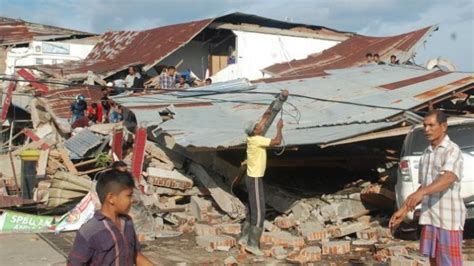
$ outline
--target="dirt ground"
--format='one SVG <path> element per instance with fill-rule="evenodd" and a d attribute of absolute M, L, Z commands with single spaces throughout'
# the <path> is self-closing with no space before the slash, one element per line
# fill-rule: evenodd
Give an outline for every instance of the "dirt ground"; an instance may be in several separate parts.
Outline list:
<path fill-rule="evenodd" d="M 142 243 L 142 251 L 148 258 L 158 265 L 224 265 L 224 261 L 231 256 L 235 258 L 240 265 L 246 265 L 250 264 L 257 265 L 283 265 L 292 263 L 283 260 L 279 260 L 269 257 L 258 258 L 251 255 L 239 256 L 239 251 L 236 246 L 229 251 L 219 251 L 209 252 L 198 246 L 195 241 L 195 235 L 192 233 L 173 238 L 164 238 Z M 357 251 L 353 249 L 351 253 L 346 255 L 330 256 L 323 255 L 320 262 L 313 263 L 310 265 L 388 265 L 390 264 L 376 261 L 373 255 L 373 250 L 367 249 Z M 41 238 L 45 239 L 50 245 L 60 253 L 66 256 L 71 248 L 75 235 L 74 231 L 57 235 L 51 234 L 40 234 Z M 465 265 L 474 265 L 474 239 L 468 239 L 464 241 L 463 253 L 465 257 Z M 411 254 L 417 254 L 418 241 L 407 241 L 395 239 L 389 245 L 402 245 L 406 247 Z"/>

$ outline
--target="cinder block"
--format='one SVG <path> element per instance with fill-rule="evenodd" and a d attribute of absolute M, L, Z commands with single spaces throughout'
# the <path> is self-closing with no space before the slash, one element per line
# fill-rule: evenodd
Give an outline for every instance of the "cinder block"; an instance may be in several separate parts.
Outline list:
<path fill-rule="evenodd" d="M 338 226 L 332 230 L 331 231 L 331 236 L 334 237 L 340 237 L 356 233 L 357 232 L 359 232 L 369 228 L 369 225 L 363 223 L 357 222 L 355 223 L 353 223 L 345 225 Z"/>
<path fill-rule="evenodd" d="M 187 177 L 175 170 L 170 171 L 170 170 L 163 169 L 157 168 L 149 167 L 147 168 L 148 180 L 147 178 L 148 183 L 157 186 L 165 187 L 169 188 L 185 190 L 193 187 L 193 181 Z"/>
<path fill-rule="evenodd" d="M 311 247 L 306 247 L 301 250 L 300 255 L 304 256 L 306 262 L 311 262 L 320 261 L 322 252 L 320 247 L 314 246 L 309 246 Z"/>
<path fill-rule="evenodd" d="M 298 227 L 300 235 L 301 235 L 308 241 L 317 241 L 326 239 L 330 236 L 329 235 L 326 229 L 322 227 L 323 226 L 318 223 L 311 222 L 307 222 L 302 224 Z"/>
<path fill-rule="evenodd" d="M 216 226 L 219 228 L 220 232 L 221 233 L 235 235 L 237 235 L 241 233 L 241 225 L 239 224 L 221 224 Z"/>
<path fill-rule="evenodd" d="M 213 236 L 197 236 L 196 238 L 196 242 L 199 246 L 207 249 L 212 251 L 217 250 L 228 250 L 236 245 L 236 239 L 230 236 L 224 235 L 215 235 Z"/>
<path fill-rule="evenodd" d="M 325 255 L 337 255 L 350 253 L 351 249 L 350 241 L 324 241 L 326 242 L 322 242 L 322 254 Z"/>
<path fill-rule="evenodd" d="M 363 231 L 356 232 L 357 236 L 359 239 L 368 240 L 377 240 L 378 238 L 378 231 L 374 228 L 368 228 L 370 229 L 361 230 Z"/>
<path fill-rule="evenodd" d="M 195 225 L 195 231 L 198 236 L 204 236 L 219 235 L 219 230 L 217 227 L 204 224 L 199 224 L 199 223 Z"/>
<path fill-rule="evenodd" d="M 283 229 L 288 229 L 293 227 L 297 225 L 296 220 L 290 217 L 278 217 L 274 220 L 274 224 L 280 228 Z"/>
<path fill-rule="evenodd" d="M 279 260 L 281 260 L 285 259 L 288 255 L 288 253 L 286 249 L 281 246 L 276 246 L 271 248 L 271 256 Z"/>
<path fill-rule="evenodd" d="M 212 204 L 210 201 L 200 198 L 197 196 L 192 196 L 191 198 L 190 207 L 192 215 L 195 216 L 198 221 L 208 221 L 209 219 L 209 214 L 212 208 Z"/>

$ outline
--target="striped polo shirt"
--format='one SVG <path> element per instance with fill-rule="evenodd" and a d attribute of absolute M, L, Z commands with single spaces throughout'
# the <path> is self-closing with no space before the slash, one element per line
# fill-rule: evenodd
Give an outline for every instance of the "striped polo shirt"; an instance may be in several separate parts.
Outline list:
<path fill-rule="evenodd" d="M 422 200 L 421 214 L 419 223 L 423 225 L 431 225 L 446 230 L 463 230 L 466 214 L 466 209 L 461 194 L 461 181 L 463 177 L 463 159 L 461 151 L 457 144 L 451 141 L 447 135 L 438 146 L 433 149 L 431 145 L 426 148 L 420 161 L 419 168 L 419 183 L 423 186 L 428 186 L 446 171 L 454 173 L 457 177 L 454 183 L 444 191 L 424 196 Z"/>

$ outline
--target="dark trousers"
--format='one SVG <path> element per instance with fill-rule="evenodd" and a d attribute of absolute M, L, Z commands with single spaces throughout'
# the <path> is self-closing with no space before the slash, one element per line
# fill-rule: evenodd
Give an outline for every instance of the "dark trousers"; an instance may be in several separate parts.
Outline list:
<path fill-rule="evenodd" d="M 246 176 L 245 180 L 248 193 L 249 208 L 247 217 L 247 221 L 249 221 L 251 225 L 259 227 L 263 227 L 264 222 L 265 218 L 265 203 L 263 186 L 263 182 L 262 178 L 255 178 Z"/>

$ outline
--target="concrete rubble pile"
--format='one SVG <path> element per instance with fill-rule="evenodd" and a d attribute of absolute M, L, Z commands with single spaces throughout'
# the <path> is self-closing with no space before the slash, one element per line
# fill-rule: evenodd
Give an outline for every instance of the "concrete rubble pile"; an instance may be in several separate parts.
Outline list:
<path fill-rule="evenodd" d="M 295 263 L 305 263 L 319 261 L 328 256 L 366 253 L 372 255 L 375 260 L 403 264 L 409 262 L 424 265 L 424 260 L 413 255 L 395 241 L 386 227 L 388 216 L 369 216 L 394 205 L 394 193 L 378 184 L 360 181 L 352 184 L 347 189 L 331 194 L 319 197 L 300 199 L 292 204 L 289 211 L 281 213 L 272 220 L 265 221 L 265 231 L 261 238 L 261 247 L 267 257 Z M 135 202 L 129 214 L 133 217 L 140 241 L 144 241 L 162 238 L 176 237 L 185 234 L 195 235 L 195 243 L 209 252 L 235 250 L 238 254 L 236 261 L 243 261 L 248 256 L 243 249 L 238 247 L 237 242 L 243 220 L 242 209 L 233 213 L 223 202 L 228 199 L 240 202 L 237 206 L 244 208 L 240 200 L 218 187 L 203 167 L 195 163 L 191 164 L 170 158 L 165 150 L 151 142 L 146 141 L 143 171 L 135 194 Z M 35 189 L 34 200 L 48 208 L 53 209 L 78 200 L 94 189 L 94 181 L 99 173 L 106 168 L 102 166 L 97 166 L 98 156 L 88 152 L 80 153 L 70 142 L 84 133 L 88 134 L 87 139 L 99 139 L 98 143 L 89 143 L 93 150 L 98 149 L 102 152 L 107 152 L 112 127 L 97 126 L 78 132 L 68 140 L 43 138 L 24 145 L 29 146 L 36 142 L 47 145 L 34 144 L 41 150 L 37 167 L 45 174 Z M 132 152 L 125 153 L 124 162 L 131 164 Z M 7 192 L 6 185 L 2 182 L 3 193 Z M 79 161 L 76 156 L 83 156 Z"/>

